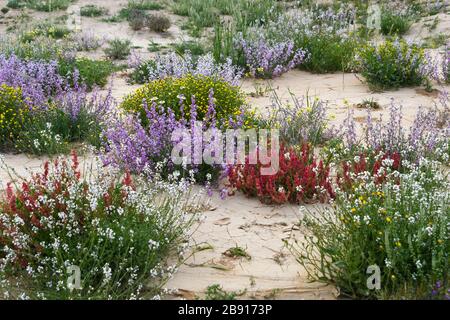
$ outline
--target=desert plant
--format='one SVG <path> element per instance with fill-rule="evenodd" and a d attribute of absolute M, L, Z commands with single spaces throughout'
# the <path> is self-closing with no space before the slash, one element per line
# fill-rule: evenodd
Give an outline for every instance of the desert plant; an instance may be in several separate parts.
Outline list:
<path fill-rule="evenodd" d="M 189 51 L 183 55 L 179 55 L 173 52 L 170 52 L 164 55 L 157 55 L 155 59 L 146 61 L 137 61 L 131 65 L 134 69 L 131 75 L 131 81 L 138 83 L 146 83 L 144 82 L 170 77 L 179 78 L 189 74 L 194 75 L 199 75 L 208 76 L 214 79 L 218 79 L 223 80 L 235 86 L 239 85 L 241 77 L 242 71 L 233 65 L 230 59 L 226 60 L 225 63 L 216 63 L 211 54 L 208 54 L 197 57 L 192 56 Z"/>
<path fill-rule="evenodd" d="M 326 102 L 321 100 L 317 97 L 312 97 L 308 96 L 297 98 L 294 94 L 290 94 L 290 101 L 286 102 L 282 101 L 274 91 L 272 98 L 272 104 L 269 110 L 269 116 L 259 120 L 259 124 L 266 128 L 276 128 L 279 130 L 280 140 L 288 147 L 297 147 L 306 143 L 315 146 L 321 145 L 335 136 L 333 129 L 328 127 L 328 119 L 326 111 Z"/>
<path fill-rule="evenodd" d="M 121 60 L 127 58 L 131 51 L 131 41 L 129 40 L 115 39 L 108 41 L 108 47 L 104 49 L 104 51 L 108 58 L 116 60 Z"/>
<path fill-rule="evenodd" d="M 140 30 L 145 27 L 147 19 L 148 18 L 146 13 L 144 12 L 146 11 L 135 9 L 133 9 L 129 11 L 128 22 L 131 28 L 136 31 L 136 30 Z"/>
<path fill-rule="evenodd" d="M 164 273 L 170 276 L 175 270 L 174 266 L 169 266 L 167 259 L 172 253 L 179 250 L 192 222 L 192 215 L 187 215 L 185 203 L 190 183 L 184 180 L 168 183 L 144 176 L 132 178 L 129 173 L 123 174 L 98 166 L 82 171 L 76 153 L 72 153 L 71 159 L 59 158 L 52 163 L 46 162 L 40 172 L 36 172 L 30 180 L 23 180 L 16 186 L 9 184 L 0 201 L 0 215 L 1 219 L 0 234 L 2 241 L 0 257 L 1 292 L 11 298 L 27 297 L 37 299 L 125 299 L 145 296 L 149 298 L 159 294 L 161 284 L 168 278 L 156 276 Z M 74 288 L 67 284 L 71 266 L 77 266 L 81 271 L 81 286 Z"/>
<path fill-rule="evenodd" d="M 32 41 L 21 41 L 20 37 L 14 36 L 14 37 L 6 35 L 8 36 L 0 36 L 0 52 L 5 55 L 9 56 L 14 55 L 22 59 L 38 61 L 37 60 L 53 61 L 61 59 L 72 59 L 75 57 L 77 49 L 75 43 L 66 41 L 60 41 L 44 36 L 35 37 Z"/>
<path fill-rule="evenodd" d="M 59 70 L 58 71 L 61 75 L 69 79 L 72 85 L 73 83 L 73 76 L 76 69 L 77 71 L 77 80 L 86 85 L 89 90 L 92 90 L 94 86 L 104 87 L 107 83 L 109 77 L 115 69 L 115 68 L 112 62 L 107 60 L 93 60 L 86 58 L 78 58 L 72 61 L 60 61 L 58 65 Z"/>
<path fill-rule="evenodd" d="M 80 12 L 81 16 L 90 17 L 98 17 L 104 15 L 108 13 L 108 11 L 106 8 L 91 4 L 89 4 L 82 7 L 81 6 Z"/>
<path fill-rule="evenodd" d="M 103 38 L 98 37 L 92 32 L 82 32 L 74 35 L 72 38 L 75 44 L 78 51 L 88 51 L 95 50 L 101 47 L 105 41 Z"/>
<path fill-rule="evenodd" d="M 21 8 L 25 6 L 25 2 L 21 0 L 8 0 L 7 5 L 7 7 L 13 9 L 17 9 Z"/>
<path fill-rule="evenodd" d="M 188 74 L 179 78 L 169 78 L 151 81 L 133 93 L 125 97 L 121 105 L 122 108 L 131 112 L 138 112 L 141 116 L 142 121 L 146 122 L 146 112 L 142 104 L 144 100 L 150 103 L 155 102 L 162 105 L 167 108 L 171 108 L 178 119 L 189 116 L 190 111 L 190 107 L 193 102 L 197 105 L 197 120 L 203 120 L 205 116 L 209 113 L 209 106 L 212 98 L 216 107 L 215 116 L 219 123 L 223 123 L 228 120 L 230 116 L 234 117 L 241 114 L 241 109 L 244 105 L 244 98 L 239 88 L 231 85 L 222 79 L 217 79 L 202 75 L 194 75 Z"/>
<path fill-rule="evenodd" d="M 409 29 L 411 25 L 410 19 L 407 14 L 402 14 L 398 12 L 392 11 L 392 9 L 383 9 L 381 16 L 381 33 L 385 35 L 402 35 L 406 33 Z"/>
<path fill-rule="evenodd" d="M 422 71 L 422 66 L 424 62 L 424 55 L 423 50 L 416 45 L 408 43 L 402 40 L 397 40 L 391 41 L 387 40 L 386 42 L 379 45 L 367 45 L 359 51 L 359 67 L 362 74 L 371 88 L 377 90 L 381 90 L 409 86 L 420 85 L 424 78 Z"/>
<path fill-rule="evenodd" d="M 299 65 L 299 68 L 313 72 L 319 73 L 323 73 L 341 71 L 347 72 L 352 70 L 355 54 L 359 45 L 358 41 L 353 37 L 344 38 L 340 36 L 331 34 L 321 33 L 313 36 L 303 35 L 299 35 L 295 40 L 295 46 L 306 50 L 309 54 L 309 58 L 303 63 Z"/>
<path fill-rule="evenodd" d="M 324 211 L 306 212 L 301 224 L 311 233 L 302 241 L 296 242 L 292 248 L 298 260 L 306 269 L 311 279 L 335 284 L 343 293 L 356 298 L 381 298 L 385 299 L 414 298 L 432 298 L 432 291 L 438 281 L 444 286 L 449 287 L 449 262 L 448 249 L 450 245 L 448 235 L 449 214 L 448 179 L 439 164 L 422 159 L 418 164 L 410 165 L 408 173 L 400 173 L 391 167 L 393 161 L 384 161 L 382 166 L 387 175 L 385 182 L 377 184 L 371 180 L 371 173 L 358 175 L 358 183 L 353 186 L 351 193 L 338 192 L 334 207 Z M 367 271 L 370 266 L 378 266 L 381 272 L 380 290 L 369 290 L 367 284 Z"/>
<path fill-rule="evenodd" d="M 60 10 L 66 10 L 69 6 L 71 4 L 72 0 L 32 0 L 30 1 L 29 2 L 31 7 L 36 10 L 40 11 L 49 12 Z"/>
<path fill-rule="evenodd" d="M 163 5 L 160 3 L 155 1 L 149 0 L 129 0 L 128 3 L 128 8 L 132 9 L 145 10 L 159 10 L 163 8 Z"/>
<path fill-rule="evenodd" d="M 261 173 L 261 168 L 265 167 L 259 162 L 255 164 L 250 163 L 250 154 L 246 159 L 244 164 L 238 164 L 229 168 L 228 173 L 229 186 L 231 190 L 237 190 L 242 192 L 249 197 L 258 197 L 261 202 L 271 204 L 282 204 L 287 202 L 300 203 L 315 201 L 325 201 L 334 195 L 329 174 L 329 167 L 322 162 L 316 160 L 309 145 L 305 144 L 297 151 L 293 148 L 287 148 L 281 145 L 279 149 L 279 169 L 272 175 L 265 175 Z"/>
<path fill-rule="evenodd" d="M 171 24 L 170 20 L 167 16 L 160 14 L 152 14 L 148 16 L 148 18 L 146 24 L 150 30 L 157 32 L 165 32 L 170 28 Z"/>
<path fill-rule="evenodd" d="M 215 300 L 213 301 L 222 300 L 235 300 L 239 293 L 235 292 L 231 291 L 231 292 L 225 290 L 218 284 L 214 284 L 212 285 L 211 285 L 206 288 L 204 300 Z"/>
<path fill-rule="evenodd" d="M 14 148 L 17 139 L 24 129 L 25 124 L 28 122 L 30 115 L 30 109 L 23 100 L 22 92 L 20 88 L 15 88 L 2 84 L 0 87 L 0 149 L 2 150 Z"/>
<path fill-rule="evenodd" d="M 62 39 L 70 34 L 71 31 L 65 26 L 51 23 L 42 23 L 36 25 L 32 28 L 24 32 L 20 36 L 20 41 L 29 42 L 34 41 L 38 37 L 42 36 L 54 39 Z"/>

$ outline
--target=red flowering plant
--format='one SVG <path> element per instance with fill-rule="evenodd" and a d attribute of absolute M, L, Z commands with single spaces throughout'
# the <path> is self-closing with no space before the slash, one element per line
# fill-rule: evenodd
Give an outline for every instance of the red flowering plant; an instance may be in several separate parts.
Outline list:
<path fill-rule="evenodd" d="M 246 158 L 246 163 L 229 168 L 228 174 L 229 184 L 232 189 L 238 190 L 251 197 L 258 197 L 261 202 L 271 204 L 282 204 L 287 202 L 296 203 L 305 203 L 317 201 L 325 201 L 330 197 L 334 197 L 334 193 L 330 182 L 329 173 L 329 167 L 314 157 L 312 148 L 307 144 L 303 144 L 298 154 L 292 146 L 288 148 L 283 145 L 280 146 L 279 155 L 279 170 L 273 175 L 262 175 L 260 170 L 262 166 L 260 163 L 256 164 L 249 164 L 249 157 Z"/>
<path fill-rule="evenodd" d="M 341 190 L 351 192 L 355 185 L 359 183 L 358 181 L 366 181 L 367 174 L 373 178 L 374 183 L 379 184 L 385 182 L 390 172 L 395 171 L 400 171 L 402 163 L 401 156 L 398 152 L 380 152 L 382 151 L 374 152 L 366 151 L 356 156 L 350 161 L 343 161 L 340 169 L 337 173 L 337 184 Z"/>
<path fill-rule="evenodd" d="M 167 269 L 164 264 L 169 253 L 180 246 L 193 219 L 185 213 L 183 204 L 185 200 L 190 182 L 173 180 L 169 182 L 157 180 L 157 175 L 152 179 L 145 175 L 133 177 L 128 173 L 123 174 L 116 170 L 99 165 L 95 170 L 81 170 L 77 155 L 73 151 L 71 159 L 61 158 L 44 163 L 42 173 L 37 173 L 15 185 L 9 183 L 0 199 L 0 294 L 10 298 L 18 298 L 10 292 L 31 298 L 64 299 L 108 298 L 113 299 L 133 298 L 142 293 L 143 283 L 149 283 L 150 275 L 171 274 L 174 270 L 173 266 Z M 67 269 L 72 266 L 77 266 L 81 272 L 80 287 L 74 288 L 67 285 L 71 273 Z M 147 294 L 156 294 L 160 283 L 154 279 L 153 286 L 147 286 Z M 15 283 L 9 282 L 3 279 L 14 279 Z"/>

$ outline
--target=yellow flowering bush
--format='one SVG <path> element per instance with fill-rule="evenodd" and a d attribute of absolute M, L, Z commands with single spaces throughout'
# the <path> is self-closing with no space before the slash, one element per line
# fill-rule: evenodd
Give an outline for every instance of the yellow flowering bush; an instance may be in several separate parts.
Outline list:
<path fill-rule="evenodd" d="M 208 111 L 212 95 L 215 107 L 216 118 L 219 122 L 223 120 L 227 121 L 230 117 L 234 118 L 241 114 L 241 108 L 245 103 L 245 99 L 239 88 L 231 85 L 225 81 L 201 75 L 193 75 L 189 74 L 180 78 L 168 78 L 151 81 L 125 98 L 121 106 L 127 111 L 140 113 L 142 121 L 145 123 L 146 119 L 143 101 L 145 100 L 149 106 L 154 102 L 158 105 L 171 108 L 174 112 L 176 117 L 179 119 L 183 116 L 188 119 L 190 118 L 190 110 L 192 102 L 192 97 L 195 96 L 195 102 L 197 106 L 197 119 L 202 121 Z M 213 93 L 211 96 L 211 88 Z"/>
<path fill-rule="evenodd" d="M 22 95 L 22 89 L 11 87 L 4 84 L 0 86 L 0 149 L 8 148 L 13 146 L 15 140 L 21 132 L 28 115 L 29 108 L 24 101 Z"/>

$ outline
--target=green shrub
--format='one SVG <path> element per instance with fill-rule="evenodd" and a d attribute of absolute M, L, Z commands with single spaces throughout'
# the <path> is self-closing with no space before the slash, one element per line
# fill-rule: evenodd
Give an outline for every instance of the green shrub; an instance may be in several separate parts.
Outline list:
<path fill-rule="evenodd" d="M 157 2 L 149 0 L 129 0 L 128 3 L 128 8 L 132 9 L 145 10 L 158 10 L 163 9 L 163 5 Z"/>
<path fill-rule="evenodd" d="M 156 2 L 148 0 L 129 0 L 127 5 L 126 7 L 121 9 L 116 15 L 105 20 L 105 21 L 110 22 L 119 22 L 125 20 L 130 20 L 130 16 L 133 11 L 137 10 L 142 11 L 155 10 L 159 10 L 163 8 L 164 7 L 160 4 Z"/>
<path fill-rule="evenodd" d="M 37 37 L 31 41 L 22 41 L 17 37 L 12 37 L 8 36 L 2 37 L 0 35 L 0 52 L 8 56 L 13 54 L 22 59 L 29 60 L 41 60 L 48 61 L 71 58 L 75 54 L 77 50 L 74 43 L 72 42 L 56 40 L 45 36 L 41 36 Z"/>
<path fill-rule="evenodd" d="M 450 222 L 448 189 L 449 185 L 448 177 L 438 164 L 423 160 L 420 166 L 412 166 L 410 172 L 401 174 L 384 165 L 387 175 L 384 183 L 376 183 L 366 177 L 372 177 L 372 173 L 368 172 L 358 175 L 358 182 L 354 184 L 350 194 L 343 193 L 338 195 L 332 210 L 306 213 L 301 223 L 311 232 L 302 243 L 298 242 L 292 247 L 297 259 L 306 269 L 311 279 L 335 285 L 345 294 L 358 298 L 402 299 L 406 298 L 423 299 L 432 298 L 432 292 L 436 283 L 440 282 L 441 286 L 446 290 L 450 287 L 449 263 L 450 241 L 448 234 L 448 226 Z M 379 266 L 381 273 L 380 290 L 369 290 L 367 284 L 368 277 L 367 268 L 373 265 Z"/>
<path fill-rule="evenodd" d="M 176 52 L 182 55 L 186 53 L 186 52 L 190 52 L 193 56 L 200 56 L 204 54 L 205 54 L 205 50 L 202 44 L 196 41 L 182 41 L 184 42 L 176 43 L 172 45 L 175 51 Z"/>
<path fill-rule="evenodd" d="M 144 98 L 150 106 L 153 100 L 154 101 L 172 109 L 177 117 L 181 118 L 180 101 L 180 95 L 184 96 L 184 115 L 188 116 L 190 111 L 190 107 L 192 100 L 192 96 L 195 96 L 195 101 L 198 107 L 197 112 L 197 119 L 202 121 L 208 110 L 208 105 L 211 89 L 213 90 L 218 120 L 221 124 L 221 120 L 228 121 L 229 117 L 239 115 L 245 102 L 243 96 L 238 87 L 233 86 L 222 80 L 218 80 L 208 77 L 199 75 L 199 76 L 188 75 L 181 78 L 167 78 L 150 82 L 126 97 L 121 106 L 126 110 L 132 112 L 139 112 L 141 115 L 141 119 L 145 124 L 146 118 L 145 111 L 143 107 Z"/>
<path fill-rule="evenodd" d="M 33 121 L 28 121 L 26 130 L 23 130 L 19 138 L 16 142 L 15 149 L 28 154 L 38 155 L 52 155 L 65 154 L 69 152 L 70 148 L 67 140 L 63 138 L 60 134 L 55 132 L 53 125 L 55 119 L 49 119 L 54 117 L 51 111 L 46 113 L 33 114 Z"/>
<path fill-rule="evenodd" d="M 129 24 L 132 29 L 136 31 L 136 30 L 140 30 L 144 28 L 146 24 L 148 17 L 145 11 L 137 9 L 132 9 L 129 14 L 128 21 Z"/>
<path fill-rule="evenodd" d="M 108 11 L 106 8 L 95 5 L 90 4 L 82 7 L 81 6 L 80 12 L 81 16 L 90 17 L 98 17 L 104 15 L 108 13 Z"/>
<path fill-rule="evenodd" d="M 14 299 L 25 298 L 36 299 L 75 300 L 151 298 L 159 294 L 163 284 L 175 271 L 171 262 L 176 264 L 183 244 L 186 240 L 195 215 L 187 213 L 188 183 L 175 181 L 169 183 L 141 177 L 133 178 L 128 174 L 121 174 L 109 168 L 87 166 L 83 169 L 76 154 L 72 153 L 71 159 L 59 158 L 52 163 L 46 162 L 40 170 L 33 173 L 34 179 L 25 180 L 13 175 L 19 182 L 16 187 L 11 186 L 0 196 L 0 234 L 2 242 L 0 273 L 0 295 Z M 76 265 L 80 271 L 80 287 L 70 287 L 70 278 Z M 190 202 L 189 211 L 198 210 Z"/>
<path fill-rule="evenodd" d="M 32 0 L 30 3 L 30 7 L 34 9 L 39 11 L 50 12 L 58 10 L 66 10 L 69 6 L 71 4 L 72 0 Z"/>
<path fill-rule="evenodd" d="M 93 60 L 86 58 L 78 58 L 73 61 L 67 61 L 61 60 L 59 63 L 59 73 L 64 76 L 68 76 L 71 78 L 75 69 L 79 70 L 79 75 L 82 83 L 86 84 L 90 90 L 95 86 L 103 87 L 107 84 L 108 78 L 112 73 L 116 69 L 111 61 L 103 60 Z"/>
<path fill-rule="evenodd" d="M 20 135 L 29 119 L 29 108 L 23 100 L 21 88 L 14 88 L 4 84 L 0 86 L 0 150 L 14 148 L 17 139 Z"/>
<path fill-rule="evenodd" d="M 11 8 L 12 9 L 19 9 L 24 7 L 26 3 L 22 0 L 9 0 L 7 3 L 7 7 Z"/>
<path fill-rule="evenodd" d="M 108 47 L 104 49 L 104 51 L 108 58 L 118 60 L 122 60 L 127 58 L 131 51 L 131 41 L 129 40 L 114 39 L 109 41 L 108 42 Z"/>
<path fill-rule="evenodd" d="M 233 291 L 229 292 L 225 290 L 218 284 L 215 284 L 211 285 L 206 288 L 204 300 L 235 300 L 238 293 Z"/>
<path fill-rule="evenodd" d="M 150 30 L 157 32 L 165 32 L 170 28 L 171 24 L 170 20 L 167 16 L 163 15 L 159 15 L 153 14 L 148 17 L 147 22 L 147 26 L 148 26 Z"/>
<path fill-rule="evenodd" d="M 411 21 L 407 16 L 396 13 L 389 10 L 383 10 L 381 17 L 381 33 L 385 35 L 402 35 L 406 33 L 409 29 L 411 25 Z"/>
<path fill-rule="evenodd" d="M 424 53 L 422 49 L 415 45 L 410 45 L 404 41 L 395 40 L 386 42 L 377 46 L 372 45 L 368 45 L 362 48 L 359 52 L 359 67 L 362 74 L 371 88 L 376 90 L 380 90 L 410 86 L 420 85 L 424 79 L 421 69 L 424 63 Z"/>
<path fill-rule="evenodd" d="M 357 40 L 352 37 L 344 38 L 340 36 L 331 34 L 322 33 L 310 36 L 301 33 L 295 40 L 295 48 L 302 48 L 310 54 L 309 59 L 300 64 L 300 68 L 309 71 L 319 73 L 323 73 L 341 71 L 346 72 L 351 71 L 353 65 L 356 49 L 357 51 L 358 44 Z"/>
<path fill-rule="evenodd" d="M 30 42 L 34 40 L 39 37 L 47 37 L 53 39 L 62 39 L 71 33 L 71 32 L 66 26 L 49 23 L 43 23 L 39 24 L 30 30 L 25 32 L 19 37 L 22 42 Z"/>

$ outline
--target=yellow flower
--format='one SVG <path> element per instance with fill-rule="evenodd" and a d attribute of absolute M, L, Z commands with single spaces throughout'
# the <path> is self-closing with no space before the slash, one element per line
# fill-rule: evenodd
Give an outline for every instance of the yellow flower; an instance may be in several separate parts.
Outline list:
<path fill-rule="evenodd" d="M 389 224 L 390 223 L 392 222 L 392 219 L 389 217 L 387 217 L 386 220 Z"/>

